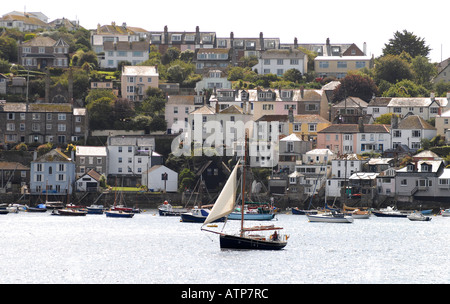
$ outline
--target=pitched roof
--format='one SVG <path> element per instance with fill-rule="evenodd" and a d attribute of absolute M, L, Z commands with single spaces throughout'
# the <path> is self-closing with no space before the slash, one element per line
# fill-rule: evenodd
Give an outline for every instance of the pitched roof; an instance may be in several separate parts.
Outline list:
<path fill-rule="evenodd" d="M 18 170 L 22 171 L 26 170 L 30 170 L 30 168 L 23 165 L 23 164 L 16 162 L 8 162 L 4 161 L 6 162 L 0 162 L 0 170 Z"/>
<path fill-rule="evenodd" d="M 357 97 L 347 97 L 347 98 L 338 103 L 333 106 L 335 108 L 342 108 L 347 107 L 345 108 L 358 107 L 356 108 L 362 107 L 364 108 L 368 106 L 368 103 Z"/>
<path fill-rule="evenodd" d="M 39 157 L 35 160 L 32 162 L 72 162 L 72 159 L 65 155 L 62 151 L 58 149 L 54 149 Z"/>
<path fill-rule="evenodd" d="M 55 45 L 56 43 L 56 41 L 49 37 L 41 36 L 37 36 L 32 39 L 21 44 L 23 46 L 33 46 L 50 47 Z"/>
<path fill-rule="evenodd" d="M 199 114 L 208 115 L 212 115 L 216 113 L 215 108 L 212 107 L 207 105 L 205 105 L 191 112 L 190 114 Z"/>
<path fill-rule="evenodd" d="M 244 114 L 244 113 L 243 109 L 235 105 L 232 105 L 219 112 L 221 114 Z"/>
<path fill-rule="evenodd" d="M 405 118 L 398 123 L 398 125 L 397 129 L 415 129 L 432 130 L 436 130 L 436 128 L 427 122 L 421 117 L 417 115 L 410 115 Z"/>
<path fill-rule="evenodd" d="M 156 66 L 123 66 L 122 75 L 123 76 L 129 75 L 136 76 L 159 76 Z"/>
<path fill-rule="evenodd" d="M 318 133 L 361 133 L 359 129 L 359 125 L 357 124 L 333 124 L 322 130 L 317 132 Z M 379 124 L 364 124 L 364 133 L 390 133 L 389 128 L 387 125 Z"/>

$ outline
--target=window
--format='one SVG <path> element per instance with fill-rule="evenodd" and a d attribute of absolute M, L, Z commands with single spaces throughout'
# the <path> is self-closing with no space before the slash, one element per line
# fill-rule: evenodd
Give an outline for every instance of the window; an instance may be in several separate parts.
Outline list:
<path fill-rule="evenodd" d="M 366 65 L 367 64 L 363 61 L 356 61 L 356 68 L 364 68 Z"/>
<path fill-rule="evenodd" d="M 270 65 L 271 61 L 270 59 L 264 59 L 264 65 Z"/>
<path fill-rule="evenodd" d="M 290 64 L 293 65 L 298 65 L 299 64 L 299 60 L 297 59 L 290 59 Z"/>
<path fill-rule="evenodd" d="M 393 135 L 395 137 L 401 137 L 401 130 L 394 130 Z"/>
<path fill-rule="evenodd" d="M 337 68 L 347 68 L 347 62 L 342 61 L 338 61 L 337 64 Z"/>
<path fill-rule="evenodd" d="M 329 63 L 330 62 L 326 61 L 321 62 L 323 61 L 319 62 L 319 67 L 321 68 L 325 68 L 323 69 L 329 68 Z"/>
<path fill-rule="evenodd" d="M 402 187 L 403 186 L 407 186 L 407 179 L 402 179 L 400 183 Z"/>
<path fill-rule="evenodd" d="M 59 113 L 58 116 L 58 120 L 66 120 L 66 114 L 62 113 Z"/>
<path fill-rule="evenodd" d="M 284 64 L 284 60 L 282 59 L 277 59 L 277 65 L 283 65 Z"/>
<path fill-rule="evenodd" d="M 412 133 L 412 137 L 420 137 L 421 135 L 421 131 L 419 130 L 413 130 Z"/>
<path fill-rule="evenodd" d="M 393 110 L 394 113 L 401 113 L 401 108 L 399 107 L 394 107 Z"/>

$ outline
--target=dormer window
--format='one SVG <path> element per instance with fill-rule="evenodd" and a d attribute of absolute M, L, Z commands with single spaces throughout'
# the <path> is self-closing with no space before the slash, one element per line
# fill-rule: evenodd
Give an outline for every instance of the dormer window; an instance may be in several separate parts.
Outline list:
<path fill-rule="evenodd" d="M 428 164 L 422 164 L 421 167 L 421 171 L 424 172 L 431 172 L 432 166 Z"/>
<path fill-rule="evenodd" d="M 415 168 L 416 167 L 412 164 L 408 164 L 407 167 L 407 171 L 409 172 L 413 172 Z"/>

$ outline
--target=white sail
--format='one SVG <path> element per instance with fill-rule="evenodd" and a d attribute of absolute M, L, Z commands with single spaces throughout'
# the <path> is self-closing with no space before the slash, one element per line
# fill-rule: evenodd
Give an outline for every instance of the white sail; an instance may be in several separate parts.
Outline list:
<path fill-rule="evenodd" d="M 204 222 L 204 225 L 212 222 L 220 218 L 226 216 L 234 210 L 236 190 L 237 190 L 237 173 L 238 165 L 236 165 L 233 170 L 228 179 L 220 194 L 213 207 L 210 213 Z"/>

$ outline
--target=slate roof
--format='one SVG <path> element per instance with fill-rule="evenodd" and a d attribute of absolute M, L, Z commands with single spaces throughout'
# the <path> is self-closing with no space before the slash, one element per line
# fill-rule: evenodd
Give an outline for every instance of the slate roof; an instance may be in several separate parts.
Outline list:
<path fill-rule="evenodd" d="M 398 123 L 398 125 L 397 129 L 402 129 L 409 130 L 413 129 L 432 130 L 436 130 L 436 128 L 428 123 L 421 117 L 417 115 L 410 115 L 405 118 Z"/>
<path fill-rule="evenodd" d="M 333 124 L 328 127 L 316 133 L 360 133 L 358 124 Z M 390 133 L 389 126 L 381 124 L 364 124 L 364 133 Z"/>

